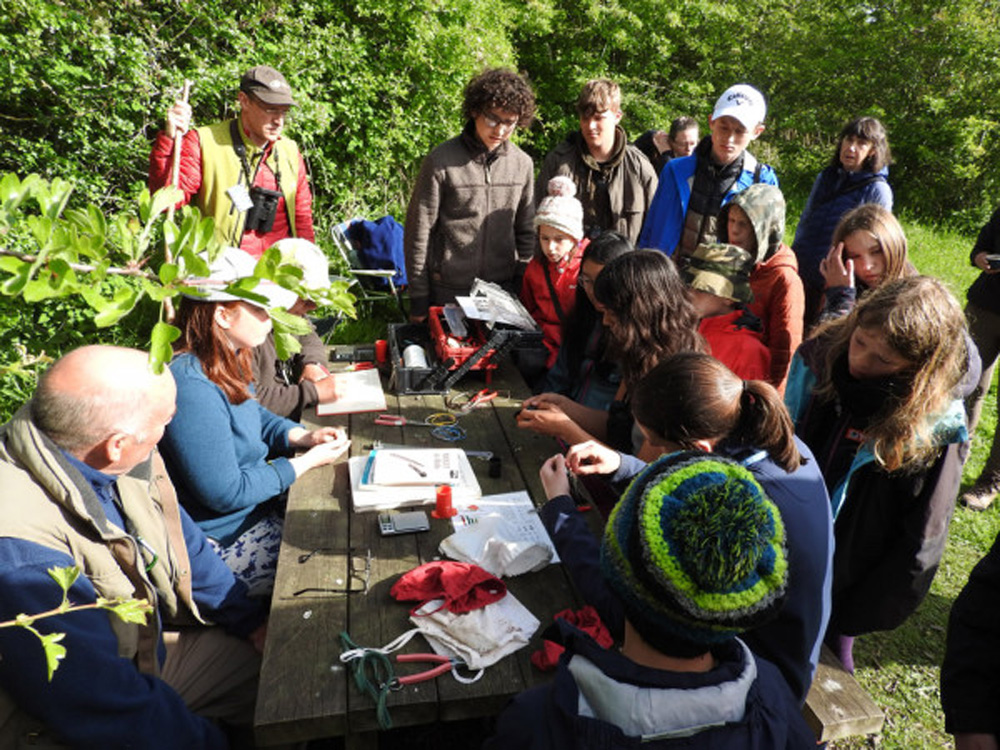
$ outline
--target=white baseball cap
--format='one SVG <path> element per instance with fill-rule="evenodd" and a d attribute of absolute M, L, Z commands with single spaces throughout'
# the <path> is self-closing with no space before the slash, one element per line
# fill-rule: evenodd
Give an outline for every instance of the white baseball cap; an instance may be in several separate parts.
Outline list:
<path fill-rule="evenodd" d="M 189 286 L 198 291 L 199 295 L 184 295 L 192 299 L 211 302 L 226 301 L 243 301 L 264 309 L 275 307 L 290 308 L 297 300 L 296 294 L 267 279 L 260 279 L 250 292 L 264 297 L 268 302 L 264 303 L 233 295 L 223 291 L 228 285 L 242 278 L 253 277 L 257 261 L 251 255 L 237 248 L 226 247 L 223 251 L 209 267 L 209 276 L 204 278 L 193 278 L 189 280 Z"/>
<path fill-rule="evenodd" d="M 753 129 L 765 119 L 766 111 L 766 105 L 763 95 L 756 89 L 746 84 L 737 84 L 727 89 L 716 102 L 712 117 L 713 120 L 726 116 L 734 117 L 749 130 Z"/>

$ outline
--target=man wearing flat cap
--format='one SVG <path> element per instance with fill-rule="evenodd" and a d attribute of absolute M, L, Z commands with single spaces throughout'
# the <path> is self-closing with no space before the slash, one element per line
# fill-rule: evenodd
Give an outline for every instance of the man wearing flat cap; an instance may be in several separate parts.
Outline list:
<path fill-rule="evenodd" d="M 313 242 L 312 198 L 304 161 L 295 142 L 281 135 L 290 109 L 296 105 L 290 86 L 280 72 L 271 67 L 262 65 L 248 69 L 241 78 L 238 99 L 240 111 L 235 119 L 191 129 L 191 106 L 179 100 L 167 111 L 164 129 L 157 134 L 150 157 L 149 186 L 151 193 L 171 182 L 173 141 L 176 133 L 183 133 L 178 187 L 185 193 L 180 205 L 192 202 L 205 215 L 215 218 L 217 239 L 224 244 L 241 248 L 257 259 L 277 241 L 287 237 L 300 237 Z"/>

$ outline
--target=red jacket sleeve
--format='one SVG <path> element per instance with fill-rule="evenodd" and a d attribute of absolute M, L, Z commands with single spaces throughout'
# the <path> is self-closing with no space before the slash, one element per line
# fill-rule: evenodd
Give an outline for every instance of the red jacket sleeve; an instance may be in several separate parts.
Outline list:
<path fill-rule="evenodd" d="M 295 222 L 296 235 L 311 242 L 315 242 L 312 211 L 312 196 L 304 159 L 300 153 L 297 188 L 296 189 Z"/>
<path fill-rule="evenodd" d="M 189 129 L 182 140 L 179 179 L 179 186 L 185 197 L 177 203 L 177 207 L 186 205 L 201 186 L 201 154 L 199 137 L 195 129 Z M 148 186 L 152 194 L 171 182 L 173 147 L 173 140 L 167 137 L 164 131 L 159 131 L 154 141 L 150 157 Z"/>

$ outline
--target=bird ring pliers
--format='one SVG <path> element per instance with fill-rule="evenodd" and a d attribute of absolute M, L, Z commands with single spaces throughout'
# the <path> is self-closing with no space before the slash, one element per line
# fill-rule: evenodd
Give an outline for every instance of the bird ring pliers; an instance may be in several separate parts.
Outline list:
<path fill-rule="evenodd" d="M 429 653 L 416 653 L 412 654 L 400 654 L 396 656 L 397 663 L 422 662 L 437 663 L 435 667 L 415 674 L 392 678 L 388 686 L 390 690 L 397 691 L 408 685 L 426 681 L 451 671 L 457 666 L 461 666 L 466 663 L 459 658 Z"/>
<path fill-rule="evenodd" d="M 457 396 L 449 402 L 448 407 L 463 414 L 468 413 L 474 409 L 487 404 L 498 396 L 498 391 L 485 388 L 474 394 L 467 396 L 464 402 L 461 401 L 461 396 Z"/>

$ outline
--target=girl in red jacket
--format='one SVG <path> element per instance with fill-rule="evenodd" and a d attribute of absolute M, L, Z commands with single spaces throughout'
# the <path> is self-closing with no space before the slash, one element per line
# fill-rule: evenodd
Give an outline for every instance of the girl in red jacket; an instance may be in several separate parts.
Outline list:
<path fill-rule="evenodd" d="M 579 274 L 582 254 L 588 240 L 584 238 L 582 204 L 575 198 L 576 186 L 567 176 L 555 176 L 548 182 L 548 194 L 538 206 L 534 220 L 538 234 L 539 246 L 524 275 L 520 297 L 523 304 L 542 330 L 546 356 L 544 368 L 532 373 L 524 373 L 528 381 L 550 369 L 554 365 L 562 337 L 562 325 L 575 304 L 577 278 Z"/>

